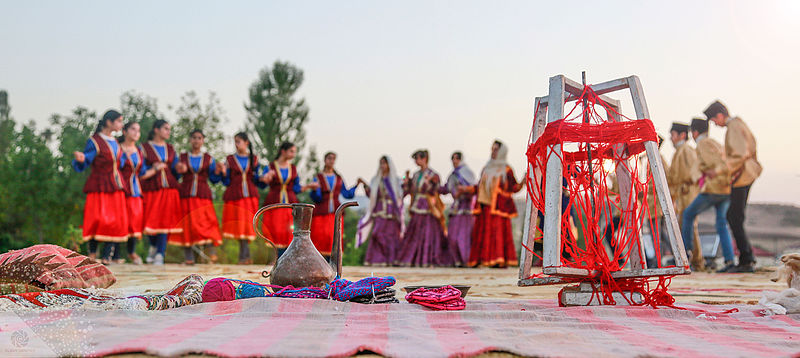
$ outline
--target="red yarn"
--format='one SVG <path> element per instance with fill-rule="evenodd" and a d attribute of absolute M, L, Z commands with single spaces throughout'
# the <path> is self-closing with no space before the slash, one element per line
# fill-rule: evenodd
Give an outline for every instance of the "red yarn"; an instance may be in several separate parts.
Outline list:
<path fill-rule="evenodd" d="M 674 299 L 667 291 L 670 277 L 614 279 L 610 274 L 629 264 L 631 252 L 637 248 L 641 230 L 646 222 L 651 223 L 656 260 L 661 268 L 661 257 L 657 213 L 651 213 L 649 200 L 655 197 L 655 188 L 650 170 L 639 167 L 639 158 L 644 154 L 646 141 L 657 142 L 657 135 L 650 119 L 631 120 L 620 114 L 598 97 L 587 85 L 572 109 L 564 118 L 547 124 L 542 134 L 528 149 L 529 171 L 527 177 L 527 189 L 535 209 L 544 213 L 548 159 L 555 153 L 547 148 L 561 148 L 562 176 L 566 179 L 562 188 L 568 194 L 566 208 L 561 217 L 561 249 L 565 254 L 559 266 L 585 269 L 597 272 L 595 277 L 565 279 L 571 282 L 591 282 L 602 304 L 616 304 L 611 292 L 631 292 L 623 298 L 631 304 L 674 307 Z M 610 190 L 608 181 L 611 170 L 607 171 L 607 164 L 624 168 L 630 173 L 629 196 L 624 198 Z M 600 227 L 600 217 L 612 219 L 612 210 L 619 213 L 620 225 L 614 231 L 610 256 L 604 244 L 606 227 Z M 570 214 L 572 208 L 577 214 L 573 221 L 584 234 L 580 237 L 570 229 Z M 642 303 L 632 300 L 634 292 L 645 297 Z M 646 259 L 642 248 L 641 265 Z M 596 108 L 604 112 L 606 119 L 597 112 Z M 614 116 L 627 120 L 616 122 Z M 534 255 L 538 256 L 531 248 L 525 247 Z M 580 105 L 581 110 L 573 114 Z M 544 234 L 536 227 L 539 235 Z"/>
<path fill-rule="evenodd" d="M 227 278 L 215 278 L 208 281 L 205 285 L 202 292 L 202 302 L 231 301 L 235 299 L 236 291 L 232 283 Z"/>

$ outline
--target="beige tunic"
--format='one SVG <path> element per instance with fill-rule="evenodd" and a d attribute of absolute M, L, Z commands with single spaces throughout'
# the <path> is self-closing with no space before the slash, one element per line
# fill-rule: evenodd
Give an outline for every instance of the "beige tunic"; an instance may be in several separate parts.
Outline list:
<path fill-rule="evenodd" d="M 727 163 L 733 182 L 733 187 L 740 187 L 751 185 L 761 173 L 762 169 L 761 164 L 757 161 L 756 142 L 754 137 L 748 126 L 738 116 L 729 120 L 727 124 L 727 130 L 725 136 L 725 151 L 727 158 Z"/>
<path fill-rule="evenodd" d="M 657 199 L 657 195 L 655 191 L 655 184 L 653 178 L 651 178 L 651 171 L 648 160 L 646 155 L 642 155 L 640 162 L 640 166 L 643 166 L 648 177 L 647 198 L 648 213 L 652 216 L 658 217 L 662 217 L 663 215 L 660 204 Z M 663 155 L 659 153 L 665 174 L 669 172 L 669 167 Z M 639 193 L 640 204 L 642 199 L 643 193 Z"/>
<path fill-rule="evenodd" d="M 693 179 L 699 177 L 698 168 L 698 159 L 695 149 L 686 142 L 677 148 L 674 154 L 669 168 L 667 172 L 667 179 L 676 214 L 680 217 L 681 213 L 685 210 L 698 194 L 699 189 Z"/>
<path fill-rule="evenodd" d="M 716 194 L 729 195 L 731 191 L 731 178 L 724 149 L 718 142 L 704 135 L 697 143 L 696 151 L 698 159 L 698 171 L 695 172 L 696 177 L 693 179 L 697 182 L 703 174 L 701 174 L 711 170 L 714 174 L 713 178 L 705 176 L 704 181 L 700 188 L 700 193 L 707 194 Z"/>

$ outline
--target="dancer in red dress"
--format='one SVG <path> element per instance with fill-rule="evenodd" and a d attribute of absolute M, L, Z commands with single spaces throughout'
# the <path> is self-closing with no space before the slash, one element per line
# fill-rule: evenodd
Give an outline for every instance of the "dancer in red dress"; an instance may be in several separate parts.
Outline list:
<path fill-rule="evenodd" d="M 202 152 L 205 136 L 200 129 L 194 129 L 190 134 L 191 153 L 181 153 L 179 161 L 187 167 L 179 185 L 179 190 L 181 199 L 182 215 L 180 225 L 183 229 L 182 233 L 169 235 L 169 243 L 184 247 L 185 264 L 189 265 L 194 264 L 194 258 L 193 245 L 201 245 L 209 248 L 209 257 L 213 264 L 217 259 L 215 247 L 220 245 L 222 241 L 217 216 L 212 200 L 212 192 L 208 183 L 219 183 L 222 166 L 217 166 L 216 161 L 207 153 Z"/>
<path fill-rule="evenodd" d="M 523 184 L 516 181 L 512 168 L 508 165 L 506 158 L 508 150 L 506 146 L 499 141 L 495 141 L 492 146 L 491 158 L 482 171 L 479 182 L 476 186 L 459 186 L 459 191 L 477 193 L 476 219 L 472 233 L 472 244 L 470 254 L 469 266 L 478 266 L 503 267 L 517 265 L 517 258 L 512 236 L 511 220 L 517 213 L 512 195 L 522 189 Z"/>
<path fill-rule="evenodd" d="M 283 203 L 298 203 L 297 194 L 309 189 L 315 189 L 319 188 L 319 183 L 313 183 L 301 187 L 297 168 L 292 162 L 297 155 L 297 147 L 292 142 L 283 142 L 280 147 L 276 160 L 269 164 L 260 180 L 269 186 L 269 191 L 264 201 L 264 205 Z M 263 231 L 267 236 L 277 247 L 279 257 L 291 242 L 293 234 L 291 228 L 292 222 L 291 209 L 278 209 L 267 213 L 264 217 Z"/>
<path fill-rule="evenodd" d="M 84 209 L 83 228 L 83 241 L 89 241 L 89 257 L 96 258 L 98 242 L 106 242 L 102 258 L 105 263 L 109 263 L 112 247 L 109 243 L 125 242 L 128 237 L 128 219 L 125 196 L 125 183 L 119 171 L 119 164 L 122 152 L 116 139 L 110 133 L 121 130 L 123 123 L 122 115 L 118 111 L 108 110 L 100 120 L 93 135 L 88 139 L 83 152 L 74 152 L 73 167 L 78 173 L 91 166 L 90 173 L 83 190 L 87 195 Z"/>
<path fill-rule="evenodd" d="M 324 169 L 314 177 L 313 182 L 319 184 L 319 187 L 310 193 L 311 197 L 315 204 L 311 226 L 311 239 L 317 249 L 323 256 L 327 257 L 331 254 L 333 239 L 335 220 L 335 211 L 340 205 L 339 197 L 340 195 L 346 199 L 352 199 L 358 186 L 358 183 L 350 189 L 347 188 L 342 178 L 334 168 L 335 162 L 337 157 L 336 153 L 328 152 L 324 156 Z"/>
<path fill-rule="evenodd" d="M 227 187 L 223 196 L 224 205 L 223 210 L 223 238 L 238 240 L 240 245 L 239 256 L 239 264 L 248 264 L 252 263 L 250 256 L 249 243 L 255 240 L 256 236 L 252 225 L 254 215 L 258 211 L 259 199 L 258 186 L 264 186 L 259 182 L 258 171 L 259 165 L 257 156 L 253 152 L 251 143 L 247 134 L 239 131 L 234 137 L 236 153 L 227 156 L 225 162 L 221 164 L 222 182 Z"/>
<path fill-rule="evenodd" d="M 148 142 L 143 144 L 140 149 L 144 154 L 146 169 L 156 168 L 156 174 L 142 181 L 142 188 L 144 192 L 144 234 L 149 236 L 151 246 L 147 259 L 148 263 L 163 265 L 167 242 L 168 234 L 183 232 L 179 224 L 181 216 L 180 198 L 177 179 L 187 169 L 185 165 L 179 162 L 178 157 L 172 145 L 166 142 L 170 136 L 171 127 L 165 120 L 156 120 L 148 136 Z"/>
<path fill-rule="evenodd" d="M 135 252 L 137 241 L 141 238 L 144 224 L 143 221 L 143 203 L 141 183 L 141 179 L 155 175 L 156 171 L 153 167 L 145 171 L 143 160 L 143 154 L 139 149 L 136 144 L 140 137 L 140 125 L 136 122 L 128 122 L 123 126 L 122 135 L 119 139 L 122 150 L 121 166 L 120 169 L 123 179 L 126 183 L 126 204 L 129 224 L 128 229 L 129 236 L 127 243 L 127 248 L 128 256 L 132 263 L 137 264 L 142 264 L 142 259 Z M 114 256 L 116 260 L 120 257 L 118 248 Z"/>

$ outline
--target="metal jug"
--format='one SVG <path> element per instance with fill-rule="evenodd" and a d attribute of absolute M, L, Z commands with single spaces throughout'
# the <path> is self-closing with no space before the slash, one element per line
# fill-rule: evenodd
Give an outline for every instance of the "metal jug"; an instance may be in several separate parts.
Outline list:
<path fill-rule="evenodd" d="M 310 287 L 323 287 L 341 275 L 342 267 L 342 253 L 341 216 L 344 209 L 351 206 L 358 206 L 357 202 L 348 202 L 340 205 L 335 212 L 333 245 L 330 259 L 327 263 L 322 255 L 318 252 L 310 238 L 310 229 L 314 205 L 297 203 L 293 204 L 275 204 L 261 208 L 255 215 L 253 219 L 253 226 L 257 235 L 268 242 L 275 249 L 277 257 L 277 249 L 274 244 L 262 231 L 262 216 L 269 210 L 280 208 L 291 208 L 293 219 L 293 238 L 288 248 L 276 261 L 271 272 L 263 271 L 262 276 L 270 278 L 270 283 L 277 286 Z"/>

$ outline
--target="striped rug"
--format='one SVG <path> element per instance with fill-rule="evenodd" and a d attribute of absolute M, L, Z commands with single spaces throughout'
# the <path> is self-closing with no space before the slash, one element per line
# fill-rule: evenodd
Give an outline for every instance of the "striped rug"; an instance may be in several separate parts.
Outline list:
<path fill-rule="evenodd" d="M 200 304 L 161 311 L 108 311 L 68 310 L 13 312 L 0 312 L 0 356 L 104 355 L 113 353 L 140 352 L 164 356 L 171 356 L 194 352 L 230 357 L 259 356 L 292 357 L 327 356 L 347 356 L 366 351 L 394 357 L 464 357 L 490 351 L 503 351 L 528 356 L 615 357 L 644 356 L 769 357 L 788 356 L 800 353 L 800 315 L 762 317 L 756 306 L 737 305 L 739 312 L 726 315 L 713 315 L 735 306 L 682 305 L 690 310 L 625 307 L 561 308 L 552 300 L 468 300 L 466 310 L 445 312 L 432 311 L 413 304 L 367 305 L 321 300 L 255 298 L 226 302 Z M 697 310 L 706 310 L 713 314 L 703 314 Z"/>

